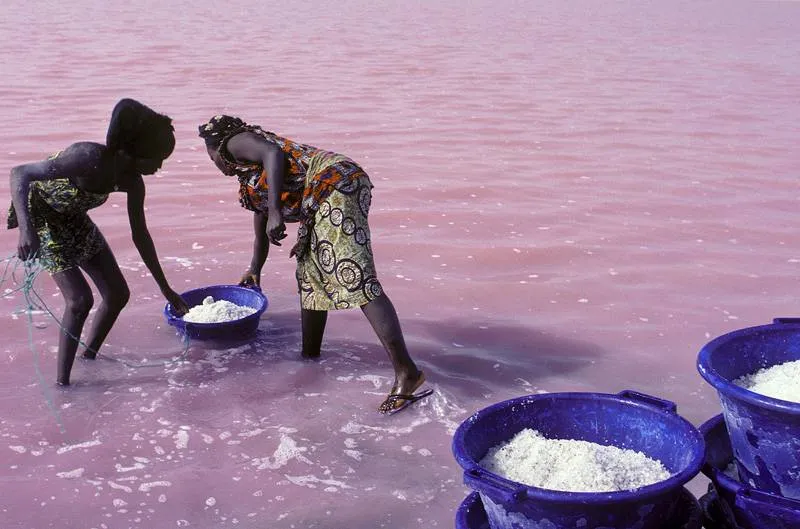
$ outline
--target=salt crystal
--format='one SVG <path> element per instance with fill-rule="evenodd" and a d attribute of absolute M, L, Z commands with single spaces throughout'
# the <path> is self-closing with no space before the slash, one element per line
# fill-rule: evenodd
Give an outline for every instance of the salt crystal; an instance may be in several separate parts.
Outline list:
<path fill-rule="evenodd" d="M 208 296 L 204 299 L 202 304 L 192 307 L 183 317 L 184 321 L 192 323 L 220 323 L 238 320 L 256 312 L 256 308 L 237 305 L 229 301 L 225 300 L 214 301 L 213 296 Z"/>
<path fill-rule="evenodd" d="M 772 366 L 744 376 L 734 380 L 734 384 L 756 393 L 770 397 L 791 402 L 800 403 L 800 359 Z"/>
<path fill-rule="evenodd" d="M 661 462 L 650 458 L 640 452 L 578 440 L 564 439 L 548 439 L 536 430 L 523 429 L 509 441 L 490 448 L 480 465 L 490 471 L 507 479 L 531 486 L 552 490 L 575 492 L 611 492 L 632 490 L 668 479 L 671 475 Z"/>

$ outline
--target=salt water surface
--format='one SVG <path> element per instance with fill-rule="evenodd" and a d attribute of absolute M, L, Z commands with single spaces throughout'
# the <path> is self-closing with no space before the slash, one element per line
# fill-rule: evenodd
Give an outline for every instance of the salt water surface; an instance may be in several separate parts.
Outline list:
<path fill-rule="evenodd" d="M 298 0 L 290 3 L 78 0 L 67 2 L 6 0 L 0 26 L 3 78 L 0 88 L 0 172 L 37 160 L 78 140 L 103 141 L 111 109 L 120 98 L 133 97 L 174 118 L 178 146 L 158 174 L 148 178 L 147 220 L 166 274 L 177 291 L 237 281 L 251 260 L 251 216 L 238 205 L 236 182 L 216 172 L 196 128 L 215 114 L 230 113 L 287 137 L 348 155 L 362 164 L 375 184 L 370 220 L 378 275 L 397 309 L 411 351 L 436 394 L 393 417 L 375 412 L 391 385 L 393 370 L 361 311 L 331 313 L 320 363 L 299 360 L 300 322 L 290 243 L 272 249 L 261 284 L 270 302 L 254 341 L 184 344 L 162 315 L 164 302 L 131 242 L 122 193 L 90 213 L 112 246 L 133 294 L 96 362 L 76 361 L 70 389 L 55 388 L 57 325 L 47 314 L 26 315 L 18 292 L 0 300 L 0 525 L 5 528 L 451 528 L 458 503 L 468 494 L 450 447 L 453 430 L 470 414 L 497 401 L 540 392 L 637 390 L 677 402 L 679 412 L 696 426 L 721 411 L 716 394 L 696 373 L 696 353 L 710 338 L 740 328 L 798 314 L 800 129 L 800 2 L 747 0 L 672 2 L 502 0 L 390 2 Z M 64 304 L 46 273 L 34 285 L 47 305 L 59 316 Z M 1 230 L 2 258 L 16 251 L 17 231 Z M 689 488 L 699 496 L 707 484 L 699 477 Z M 2 177 L 0 195 L 9 203 L 8 178 Z"/>

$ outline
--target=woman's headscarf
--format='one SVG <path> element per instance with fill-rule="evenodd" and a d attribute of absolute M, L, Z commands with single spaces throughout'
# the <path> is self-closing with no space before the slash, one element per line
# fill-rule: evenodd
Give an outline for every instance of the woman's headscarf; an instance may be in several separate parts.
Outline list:
<path fill-rule="evenodd" d="M 225 139 L 247 128 L 247 124 L 238 117 L 223 115 L 217 115 L 212 118 L 206 123 L 199 126 L 199 136 L 204 139 L 207 146 L 214 149 L 218 149 Z"/>

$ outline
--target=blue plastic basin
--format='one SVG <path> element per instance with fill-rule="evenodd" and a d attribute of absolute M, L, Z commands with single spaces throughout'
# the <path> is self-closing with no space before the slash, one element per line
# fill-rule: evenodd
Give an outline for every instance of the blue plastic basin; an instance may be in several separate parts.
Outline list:
<path fill-rule="evenodd" d="M 584 393 L 558 393 L 526 396 L 498 403 L 479 411 L 464 421 L 455 432 L 452 447 L 455 458 L 464 471 L 464 483 L 479 493 L 492 529 L 580 528 L 585 529 L 662 529 L 665 521 L 673 519 L 685 484 L 699 473 L 704 455 L 703 437 L 693 425 L 678 415 L 674 403 L 632 391 L 624 391 L 618 394 Z M 650 457 L 661 461 L 672 474 L 667 480 L 630 491 L 595 493 L 554 491 L 529 486 L 506 479 L 479 466 L 480 461 L 491 447 L 507 441 L 524 428 L 532 428 L 549 438 L 575 439 L 639 451 Z"/>
<path fill-rule="evenodd" d="M 697 500 L 688 489 L 683 488 L 675 507 L 675 514 L 672 520 L 662 524 L 662 529 L 702 529 L 702 513 Z M 491 529 L 488 518 L 478 493 L 474 491 L 462 502 L 456 513 L 455 529 Z"/>
<path fill-rule="evenodd" d="M 186 322 L 174 312 L 173 307 L 168 303 L 164 309 L 164 315 L 168 324 L 177 328 L 180 333 L 199 340 L 212 339 L 238 339 L 245 338 L 254 334 L 259 326 L 260 319 L 269 304 L 266 297 L 259 289 L 249 288 L 233 285 L 214 285 L 186 291 L 180 295 L 190 308 L 202 303 L 207 296 L 212 296 L 215 301 L 226 300 L 240 306 L 245 306 L 255 308 L 256 312 L 237 320 L 218 323 L 200 323 Z"/>
<path fill-rule="evenodd" d="M 705 461 L 701 471 L 711 480 L 721 504 L 720 509 L 728 524 L 736 524 L 741 529 L 800 529 L 800 501 L 786 498 L 778 495 L 756 490 L 724 472 L 734 461 L 733 452 L 723 415 L 717 415 L 699 427 L 704 438 L 706 449 Z"/>
<path fill-rule="evenodd" d="M 772 324 L 741 329 L 718 337 L 704 346 L 698 354 L 698 369 L 702 377 L 717 390 L 720 399 L 733 453 L 742 482 L 749 484 L 755 489 L 800 500 L 800 404 L 763 396 L 738 386 L 732 382 L 745 375 L 783 363 L 800 359 L 800 319 L 778 318 Z"/>

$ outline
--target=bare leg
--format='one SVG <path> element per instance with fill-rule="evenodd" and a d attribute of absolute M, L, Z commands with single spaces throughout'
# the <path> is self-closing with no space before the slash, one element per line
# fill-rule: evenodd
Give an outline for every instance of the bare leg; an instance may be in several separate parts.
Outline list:
<path fill-rule="evenodd" d="M 93 303 L 93 297 L 89 285 L 78 267 L 60 272 L 54 273 L 53 278 L 60 290 L 65 301 L 65 309 L 61 324 L 61 332 L 58 349 L 58 369 L 57 384 L 62 385 L 70 385 L 70 375 L 82 330 L 85 322 Z"/>
<path fill-rule="evenodd" d="M 130 297 L 130 292 L 123 275 L 109 246 L 105 245 L 102 250 L 85 264 L 83 268 L 98 288 L 102 301 L 95 315 L 87 344 L 87 348 L 83 354 L 83 358 L 94 359 L 120 313 L 127 303 Z"/>
<path fill-rule="evenodd" d="M 422 374 L 409 355 L 396 311 L 388 296 L 384 293 L 379 297 L 362 306 L 361 308 L 387 352 L 392 362 L 395 373 L 395 382 L 391 393 L 398 394 L 411 394 L 420 384 Z"/>
<path fill-rule="evenodd" d="M 321 344 L 327 320 L 328 311 L 319 311 L 315 310 L 301 309 L 302 341 L 302 358 L 315 359 L 320 357 L 321 353 Z"/>

